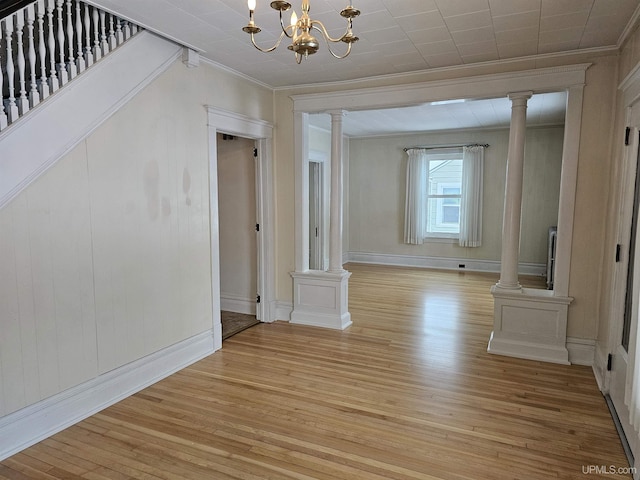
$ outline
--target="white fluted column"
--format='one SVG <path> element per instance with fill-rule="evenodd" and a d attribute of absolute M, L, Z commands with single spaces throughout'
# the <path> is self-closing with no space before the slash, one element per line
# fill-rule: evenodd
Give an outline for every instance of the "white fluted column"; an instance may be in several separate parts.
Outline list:
<path fill-rule="evenodd" d="M 506 180 L 500 281 L 490 289 L 494 299 L 494 326 L 487 349 L 488 353 L 562 364 L 569 364 L 569 351 L 567 347 L 567 330 L 568 308 L 572 300 L 570 297 L 550 294 L 547 290 L 521 287 L 518 280 L 518 270 L 524 159 L 527 103 L 533 92 L 523 92 L 509 95 L 512 105 L 512 109 Z M 563 153 L 563 177 L 565 172 L 565 159 Z"/>
<path fill-rule="evenodd" d="M 331 184 L 330 207 L 330 234 L 329 257 L 329 272 L 334 272 L 338 273 L 343 271 L 342 264 L 342 215 L 343 207 L 342 203 L 343 191 L 342 177 L 343 163 L 342 155 L 343 153 L 343 132 L 342 123 L 344 112 L 340 110 L 330 112 L 331 118 Z"/>
<path fill-rule="evenodd" d="M 329 265 L 327 270 L 309 270 L 308 257 L 309 248 L 308 225 L 308 141 L 307 114 L 300 112 L 295 113 L 295 121 L 296 187 L 296 271 L 290 273 L 293 279 L 293 310 L 290 317 L 291 324 L 301 324 L 343 330 L 352 324 L 348 306 L 348 280 L 351 274 L 342 267 L 343 156 L 343 135 L 342 120 L 345 112 L 341 110 L 328 111 L 332 119 L 331 182 L 329 233 Z"/>
<path fill-rule="evenodd" d="M 503 224 L 501 264 L 500 278 L 497 287 L 501 289 L 512 290 L 521 290 L 518 278 L 518 270 L 523 179 L 524 154 L 526 127 L 526 117 L 527 101 L 532 95 L 532 91 L 508 95 L 512 103 L 512 108 L 508 151 Z"/>

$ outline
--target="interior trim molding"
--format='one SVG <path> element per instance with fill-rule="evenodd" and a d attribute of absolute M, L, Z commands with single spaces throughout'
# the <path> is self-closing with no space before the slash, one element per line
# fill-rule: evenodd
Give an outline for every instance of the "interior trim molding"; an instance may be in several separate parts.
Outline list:
<path fill-rule="evenodd" d="M 256 168 L 256 223 L 261 226 L 257 234 L 257 293 L 261 298 L 261 304 L 255 304 L 255 313 L 258 320 L 268 323 L 273 322 L 276 277 L 275 272 L 275 192 L 273 150 L 273 125 L 267 121 L 212 106 L 205 106 L 208 114 L 209 146 L 210 218 L 211 260 L 213 276 L 212 287 L 214 329 L 221 328 L 219 308 L 220 302 L 219 257 L 219 243 L 217 155 L 217 132 L 224 133 L 255 140 L 257 157 Z"/>
<path fill-rule="evenodd" d="M 5 459 L 34 444 L 104 409 L 213 353 L 214 349 L 213 332 L 209 330 L 92 379 L 79 385 L 8 415 L 0 418 L 0 461 Z"/>
<path fill-rule="evenodd" d="M 364 263 L 385 265 L 415 267 L 464 271 L 468 271 L 489 272 L 493 273 L 500 272 L 500 261 L 492 260 L 484 260 L 464 258 L 453 258 L 375 253 L 365 252 L 349 252 L 347 258 L 350 263 Z M 544 276 L 546 273 L 546 264 L 520 263 L 518 273 L 522 275 Z M 464 268 L 459 266 L 464 264 Z"/>
<path fill-rule="evenodd" d="M 510 92 L 526 91 L 530 90 L 535 93 L 546 92 L 551 90 L 562 91 L 571 86 L 585 85 L 586 71 L 592 63 L 583 63 L 574 65 L 568 65 L 495 74 L 475 75 L 452 79 L 429 81 L 406 85 L 375 87 L 320 93 L 291 95 L 290 97 L 294 102 L 294 111 L 307 113 L 324 112 L 334 109 L 352 110 L 365 108 L 372 109 L 415 105 L 430 101 L 445 100 L 453 98 L 486 97 L 500 97 Z"/>

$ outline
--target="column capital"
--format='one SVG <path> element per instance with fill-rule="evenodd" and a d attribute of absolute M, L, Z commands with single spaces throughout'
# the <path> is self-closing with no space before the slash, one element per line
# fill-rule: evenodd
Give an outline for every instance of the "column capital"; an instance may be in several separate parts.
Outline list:
<path fill-rule="evenodd" d="M 345 110 L 340 109 L 337 109 L 333 110 L 329 110 L 325 112 L 329 114 L 333 117 L 337 117 L 336 116 L 340 117 L 344 117 L 347 113 L 347 111 Z"/>
<path fill-rule="evenodd" d="M 509 93 L 507 96 L 511 101 L 515 103 L 515 101 L 520 100 L 525 102 L 532 97 L 533 93 L 532 91 L 528 91 L 524 92 L 517 92 Z"/>

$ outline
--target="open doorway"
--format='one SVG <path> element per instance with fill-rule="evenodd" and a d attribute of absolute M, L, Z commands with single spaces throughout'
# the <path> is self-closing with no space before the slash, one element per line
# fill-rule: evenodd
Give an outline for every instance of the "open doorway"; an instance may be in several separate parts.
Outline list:
<path fill-rule="evenodd" d="M 217 132 L 217 160 L 220 267 L 220 303 L 223 340 L 258 323 L 256 303 L 258 290 L 257 281 L 258 275 L 256 193 L 256 169 L 255 140 Z"/>
<path fill-rule="evenodd" d="M 277 307 L 275 299 L 274 218 L 273 162 L 271 153 L 273 128 L 268 122 L 212 107 L 207 107 L 209 140 L 210 222 L 211 255 L 212 307 L 214 347 L 216 351 L 222 347 L 222 326 L 220 318 L 221 305 L 220 298 L 220 266 L 218 184 L 217 172 L 218 154 L 217 149 L 218 133 L 237 136 L 253 140 L 255 147 L 254 154 L 257 152 L 255 189 L 258 231 L 257 235 L 257 292 L 260 299 L 256 306 L 257 320 L 268 323 L 273 322 L 277 316 Z"/>

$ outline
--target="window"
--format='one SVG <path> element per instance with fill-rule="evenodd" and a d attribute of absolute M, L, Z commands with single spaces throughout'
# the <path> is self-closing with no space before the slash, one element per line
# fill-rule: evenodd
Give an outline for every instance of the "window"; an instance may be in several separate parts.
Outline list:
<path fill-rule="evenodd" d="M 444 237 L 457 238 L 460 231 L 460 211 L 462 187 L 462 154 L 457 152 L 452 154 L 437 154 L 428 156 L 428 180 L 425 237 Z"/>
<path fill-rule="evenodd" d="M 487 145 L 468 145 L 459 149 L 455 147 L 444 147 L 440 149 L 421 147 L 406 148 L 407 158 L 404 235 L 404 242 L 408 244 L 419 245 L 424 243 L 425 238 L 456 238 L 460 247 L 480 247 L 482 243 L 482 208 L 484 151 Z"/>

